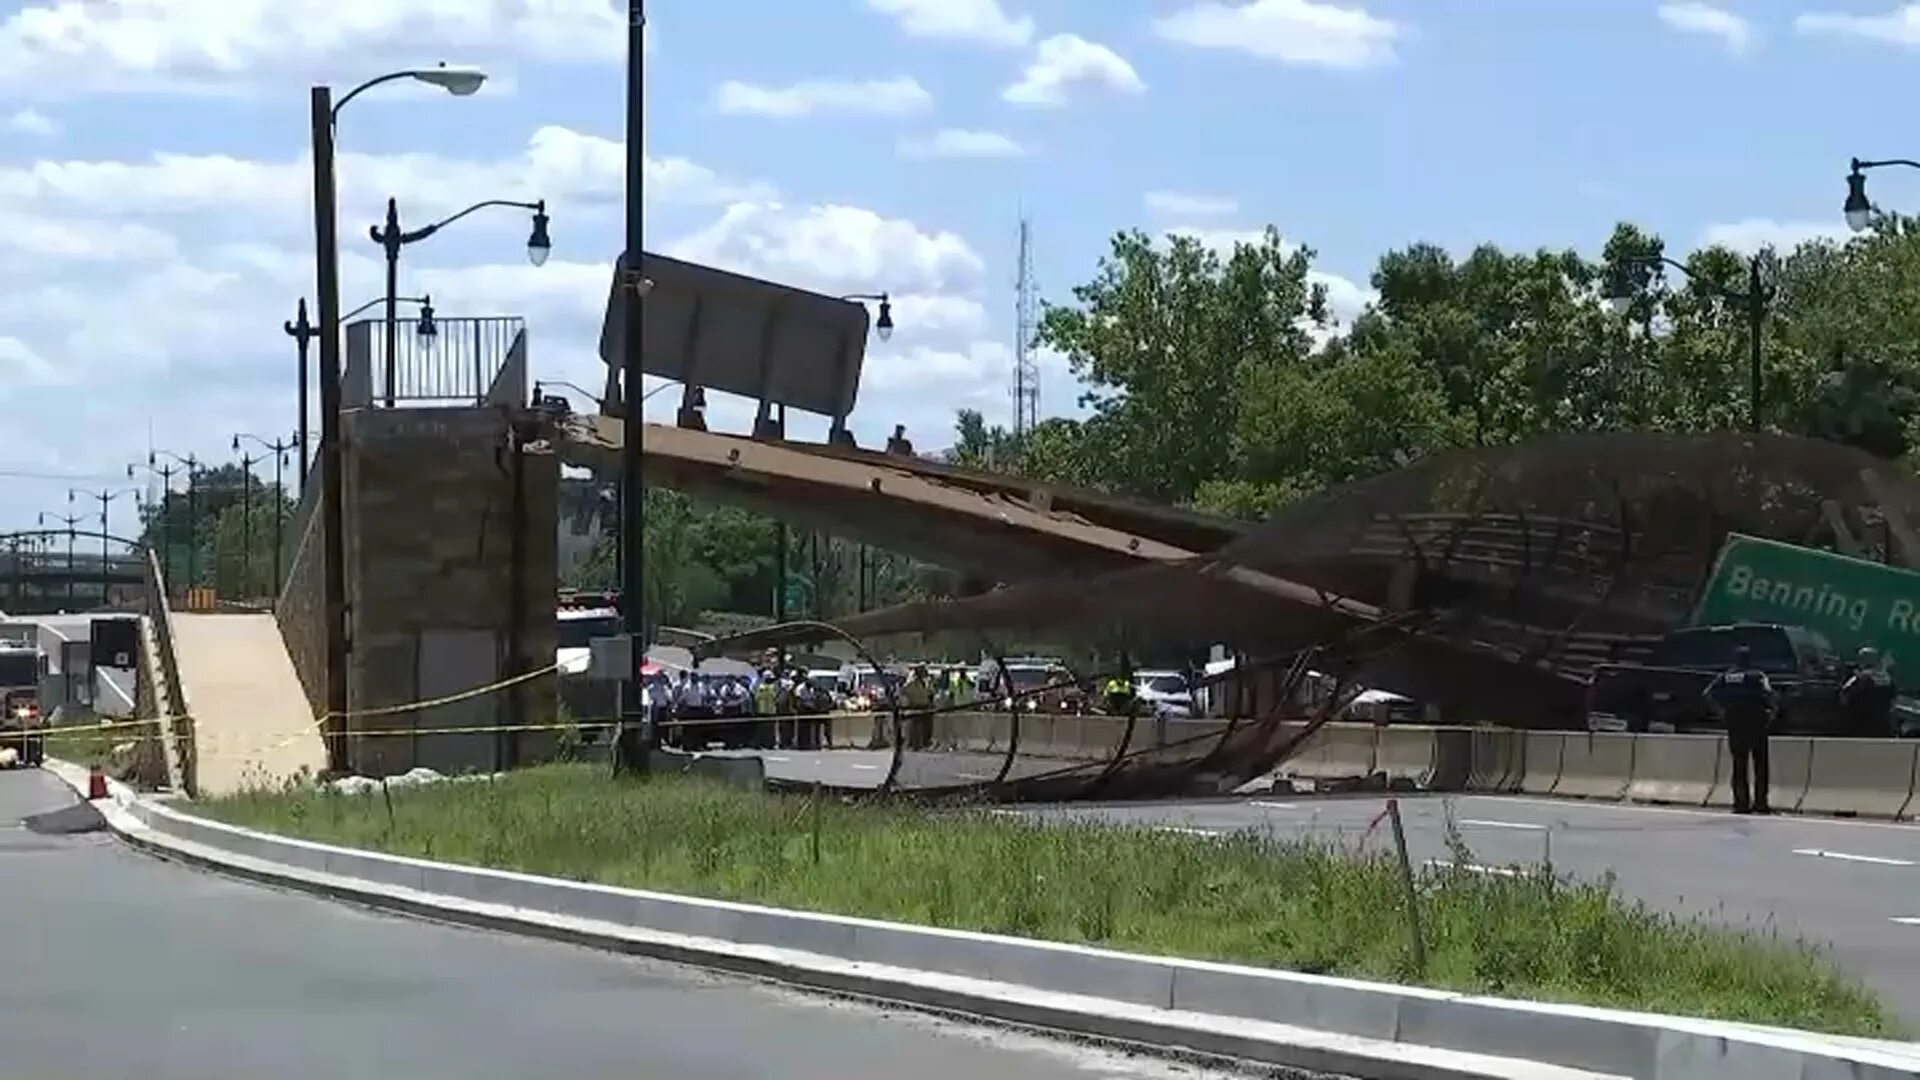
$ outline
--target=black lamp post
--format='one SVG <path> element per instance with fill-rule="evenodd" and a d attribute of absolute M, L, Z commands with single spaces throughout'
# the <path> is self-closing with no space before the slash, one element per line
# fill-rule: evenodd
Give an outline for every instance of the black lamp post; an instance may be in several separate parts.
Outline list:
<path fill-rule="evenodd" d="M 384 225 L 370 228 L 369 233 L 373 241 L 384 249 L 386 260 L 386 298 L 384 355 L 385 359 L 384 396 L 388 407 L 394 406 L 397 389 L 396 297 L 398 261 L 403 247 L 429 238 L 445 227 L 478 210 L 491 207 L 508 207 L 533 211 L 532 228 L 527 245 L 529 261 L 537 267 L 545 263 L 552 249 L 548 231 L 549 220 L 543 200 L 532 202 L 497 199 L 479 202 L 446 218 L 417 230 L 405 231 L 401 228 L 396 199 L 389 197 Z"/>
<path fill-rule="evenodd" d="M 320 321 L 320 358 L 321 458 L 323 462 L 323 523 L 325 539 L 323 577 L 326 677 L 325 705 L 329 728 L 343 723 L 347 708 L 347 647 L 344 496 L 344 471 L 342 459 L 340 317 L 335 154 L 335 132 L 338 114 L 353 98 L 375 86 L 408 78 L 440 87 L 460 97 L 478 91 L 486 76 L 478 70 L 442 66 L 435 68 L 396 71 L 362 83 L 334 103 L 330 86 L 314 86 L 310 92 L 310 120 L 313 164 L 317 286 Z M 347 766 L 342 739 L 330 739 L 329 764 L 339 769 Z"/>
<path fill-rule="evenodd" d="M 278 596 L 282 584 L 281 579 L 283 551 L 283 535 L 287 497 L 283 481 L 283 469 L 287 452 L 295 446 L 294 440 L 277 440 L 269 441 L 249 433 L 238 433 L 233 440 L 233 449 L 238 450 L 243 439 L 254 442 L 272 453 L 274 462 L 273 521 L 272 587 L 274 595 Z"/>
<path fill-rule="evenodd" d="M 165 458 L 174 462 L 185 475 L 187 480 L 187 576 L 186 585 L 190 588 L 198 583 L 198 492 L 196 481 L 199 469 L 196 457 L 190 453 L 183 457 L 167 450 L 154 450 L 149 453 L 148 468 L 155 468 L 159 459 Z M 162 514 L 166 513 L 166 506 L 163 500 Z"/>
<path fill-rule="evenodd" d="M 69 609 L 73 606 L 75 589 L 75 526 L 84 519 L 84 515 L 67 515 L 42 512 L 39 516 L 39 525 L 45 527 L 49 518 L 65 525 L 67 536 L 67 577 L 66 598 Z"/>
<path fill-rule="evenodd" d="M 99 514 L 101 525 L 101 565 L 102 607 L 107 605 L 110 589 L 109 561 L 110 505 L 112 501 L 131 492 L 137 494 L 134 489 L 117 489 L 97 492 L 70 488 L 67 494 L 69 505 L 79 494 L 98 501 L 100 508 Z"/>
<path fill-rule="evenodd" d="M 1866 193 L 1866 172 L 1873 169 L 1896 166 L 1920 169 L 1920 161 L 1905 159 L 1865 160 L 1856 158 L 1851 161 L 1851 168 L 1848 177 L 1848 194 L 1843 207 L 1843 211 L 1847 225 L 1855 233 L 1863 231 L 1871 224 L 1874 208 Z"/>
<path fill-rule="evenodd" d="M 156 465 L 151 461 L 139 463 L 131 463 L 125 468 L 128 479 L 135 479 L 137 469 L 142 469 L 161 479 L 162 491 L 156 514 L 158 537 L 161 549 L 160 558 L 162 576 L 170 583 L 172 578 L 170 526 L 168 516 L 172 479 L 176 469 L 171 463 Z"/>
<path fill-rule="evenodd" d="M 298 383 L 297 400 L 298 422 L 295 432 L 299 451 L 299 469 L 303 493 L 309 464 L 308 441 L 309 417 L 308 390 L 310 380 L 309 367 L 309 344 L 318 331 L 309 321 L 306 301 L 303 297 L 298 300 L 296 319 L 284 325 L 285 332 L 296 340 L 298 359 Z"/>
<path fill-rule="evenodd" d="M 634 654 L 629 693 L 621 699 L 621 714 L 613 761 L 616 773 L 626 768 L 646 769 L 646 750 L 658 736 L 648 728 L 639 672 L 650 636 L 646 624 L 644 581 L 644 478 L 642 470 L 644 424 L 639 396 L 644 376 L 642 355 L 644 298 L 650 286 L 644 275 L 644 0 L 627 0 L 627 49 L 625 111 L 626 172 L 624 253 L 618 272 L 617 302 L 622 306 L 625 341 L 620 342 L 623 424 L 620 545 L 621 622 Z M 628 731 L 638 728 L 637 744 Z"/>
<path fill-rule="evenodd" d="M 1764 254 L 1757 253 L 1749 261 L 1748 271 L 1749 286 L 1743 291 L 1714 286 L 1710 292 L 1722 299 L 1742 306 L 1747 314 L 1749 335 L 1749 404 L 1748 429 L 1756 433 L 1761 429 L 1762 339 L 1765 317 L 1775 293 L 1763 280 Z M 1645 286 L 1646 272 L 1666 265 L 1692 277 L 1692 272 L 1685 264 L 1664 256 L 1647 255 L 1626 257 L 1616 265 L 1608 287 L 1607 300 L 1617 314 L 1625 314 Z"/>

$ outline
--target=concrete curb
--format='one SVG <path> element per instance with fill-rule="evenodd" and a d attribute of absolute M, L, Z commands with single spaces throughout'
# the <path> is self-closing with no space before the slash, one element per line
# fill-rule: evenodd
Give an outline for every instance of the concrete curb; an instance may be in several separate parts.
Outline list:
<path fill-rule="evenodd" d="M 244 878 L 411 914 L 639 954 L 839 992 L 1124 1042 L 1386 1080 L 1479 1077 L 1558 1078 L 1616 1076 L 1669 1080 L 1890 1080 L 1920 1075 L 1920 1046 L 1825 1037 L 1742 1025 L 1494 999 L 1223 964 L 1131 955 L 1110 950 L 779 909 L 596 885 L 414 859 L 285 838 L 199 818 L 115 784 L 102 809 L 114 831 L 143 850 Z M 49 769 L 84 793 L 85 770 L 52 762 Z"/>

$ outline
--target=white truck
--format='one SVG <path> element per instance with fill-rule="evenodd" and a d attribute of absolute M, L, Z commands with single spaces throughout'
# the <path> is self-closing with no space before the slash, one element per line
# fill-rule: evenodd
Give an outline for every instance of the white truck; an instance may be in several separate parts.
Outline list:
<path fill-rule="evenodd" d="M 46 673 L 46 657 L 37 644 L 37 636 L 21 637 L 0 632 L 0 767 L 37 766 L 42 760 L 44 740 L 44 720 L 41 710 L 41 682 Z"/>

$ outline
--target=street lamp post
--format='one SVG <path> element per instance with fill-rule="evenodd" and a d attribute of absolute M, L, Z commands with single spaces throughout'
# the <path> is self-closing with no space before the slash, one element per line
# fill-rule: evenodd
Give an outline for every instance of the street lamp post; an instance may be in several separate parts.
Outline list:
<path fill-rule="evenodd" d="M 102 607 L 107 605 L 110 589 L 109 561 L 110 505 L 113 500 L 129 493 L 132 489 L 121 489 L 96 492 L 70 488 L 68 492 L 68 503 L 72 503 L 78 494 L 98 501 L 100 505 L 99 515 L 101 524 L 101 564 Z"/>
<path fill-rule="evenodd" d="M 1758 432 L 1761 428 L 1762 358 L 1762 337 L 1765 318 L 1775 292 L 1763 280 L 1764 253 L 1756 253 L 1748 262 L 1748 288 L 1743 291 L 1714 286 L 1711 293 L 1724 300 L 1741 305 L 1747 314 L 1749 343 L 1749 404 L 1748 431 Z M 1608 302 L 1617 314 L 1625 314 L 1644 285 L 1637 271 L 1670 267 L 1690 276 L 1692 272 L 1685 264 L 1664 256 L 1627 256 L 1617 265 L 1607 293 Z"/>
<path fill-rule="evenodd" d="M 644 298 L 650 286 L 644 274 L 644 0 L 627 0 L 627 47 L 625 113 L 626 166 L 625 173 L 625 239 L 616 292 L 623 316 L 624 340 L 620 342 L 622 401 L 624 406 L 619 537 L 622 627 L 634 654 L 628 684 L 633 691 L 621 697 L 620 722 L 613 761 L 616 773 L 628 768 L 645 770 L 648 751 L 658 736 L 648 725 L 639 671 L 650 636 L 646 624 L 644 577 L 644 478 L 642 470 L 644 424 L 639 392 L 644 380 L 643 343 Z"/>
<path fill-rule="evenodd" d="M 233 449 L 238 450 L 243 439 L 256 443 L 272 453 L 274 462 L 273 521 L 272 587 L 275 598 L 280 593 L 283 550 L 283 535 L 287 497 L 283 482 L 283 469 L 287 452 L 295 447 L 294 441 L 277 439 L 270 441 L 249 433 L 238 433 L 233 440 Z"/>
<path fill-rule="evenodd" d="M 318 331 L 309 321 L 306 301 L 303 297 L 298 300 L 296 319 L 285 324 L 285 332 L 296 340 L 298 357 L 298 383 L 297 400 L 298 424 L 295 430 L 299 453 L 299 469 L 303 495 L 309 465 L 308 442 L 309 418 L 308 389 L 310 380 L 309 367 L 309 343 Z"/>
<path fill-rule="evenodd" d="M 253 467 L 263 459 L 252 457 L 240 451 L 241 479 L 241 541 L 239 587 L 238 598 L 244 601 L 251 599 L 251 552 L 252 530 L 251 505 Z M 215 538 L 216 552 L 219 544 L 218 524 L 216 519 Z M 234 440 L 234 450 L 240 450 L 237 436 Z M 216 581 L 218 572 L 216 565 Z"/>
<path fill-rule="evenodd" d="M 485 80 L 484 72 L 441 65 L 437 68 L 401 70 L 362 83 L 334 103 L 330 86 L 314 86 L 310 92 L 310 120 L 313 164 L 317 294 L 320 318 L 320 389 L 324 544 L 323 573 L 327 725 L 344 724 L 347 707 L 347 629 L 344 518 L 344 470 L 342 458 L 340 320 L 337 232 L 338 209 L 335 182 L 335 131 L 338 114 L 354 97 L 380 84 L 411 78 L 465 97 L 477 91 Z M 329 765 L 345 768 L 344 742 L 330 739 Z"/>
<path fill-rule="evenodd" d="M 161 546 L 160 563 L 161 573 L 166 580 L 171 581 L 172 577 L 170 525 L 167 512 L 171 490 L 172 478 L 177 469 L 169 463 L 157 466 L 150 461 L 142 463 L 131 463 L 125 468 L 128 479 L 135 479 L 137 467 L 161 478 L 162 494 L 156 513 L 158 538 Z"/>
<path fill-rule="evenodd" d="M 65 525 L 67 533 L 67 577 L 66 598 L 69 609 L 74 606 L 75 582 L 75 529 L 78 523 L 84 520 L 85 515 L 67 515 L 42 512 L 39 516 L 39 524 L 45 527 L 49 518 Z"/>
<path fill-rule="evenodd" d="M 548 231 L 549 220 L 543 200 L 529 202 L 501 199 L 485 200 L 417 230 L 403 231 L 399 218 L 396 199 L 388 197 L 385 224 L 369 228 L 371 240 L 383 248 L 386 262 L 386 297 L 384 357 L 385 361 L 384 396 L 389 409 L 395 404 L 397 385 L 396 298 L 398 261 L 403 247 L 429 238 L 445 227 L 478 210 L 493 207 L 507 207 L 528 210 L 533 213 L 532 228 L 527 245 L 528 260 L 536 267 L 544 265 L 552 249 Z"/>
<path fill-rule="evenodd" d="M 175 462 L 185 474 L 187 481 L 187 576 L 186 585 L 190 588 L 198 583 L 198 534 L 197 530 L 198 492 L 195 481 L 199 470 L 196 456 L 189 454 L 183 457 L 167 450 L 154 450 L 149 453 L 148 468 L 155 468 L 157 461 L 163 457 Z M 163 499 L 162 514 L 167 513 L 166 506 Z"/>
<path fill-rule="evenodd" d="M 1874 208 L 1866 193 L 1866 172 L 1873 169 L 1895 166 L 1920 169 L 1920 161 L 1904 159 L 1865 160 L 1856 158 L 1851 160 L 1851 168 L 1848 177 L 1848 194 L 1842 210 L 1849 229 L 1857 233 L 1863 231 L 1871 224 Z"/>

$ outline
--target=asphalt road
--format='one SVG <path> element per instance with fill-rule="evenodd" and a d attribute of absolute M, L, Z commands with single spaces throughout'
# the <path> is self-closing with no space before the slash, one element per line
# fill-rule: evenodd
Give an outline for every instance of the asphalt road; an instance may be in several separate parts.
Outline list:
<path fill-rule="evenodd" d="M 1400 798 L 1411 854 L 1417 863 L 1456 861 L 1446 842 L 1446 819 L 1451 814 L 1476 872 L 1493 873 L 1550 858 L 1557 870 L 1588 881 L 1613 873 L 1620 893 L 1664 910 L 1699 915 L 1737 926 L 1765 928 L 1826 945 L 1836 960 L 1882 992 L 1888 1004 L 1909 1021 L 1920 1025 L 1920 826 L 1793 817 L 1750 818 L 1719 812 L 1490 796 L 1416 796 Z M 1245 799 L 1046 807 L 1018 811 L 1046 818 L 1081 815 L 1213 835 L 1251 828 L 1285 836 L 1311 836 L 1388 851 L 1392 841 L 1386 825 L 1368 830 L 1385 805 L 1381 796 L 1329 798 L 1276 794 Z"/>
<path fill-rule="evenodd" d="M 0 947 L 0 1042 L 8 1076 L 140 1076 L 151 1079 L 404 1077 L 410 1080 L 554 1077 L 878 1080 L 910 1073 L 918 1080 L 1079 1080 L 1170 1077 L 1198 1080 L 1222 1074 L 1015 1033 L 834 1001 L 739 979 L 569 946 L 394 917 L 205 874 L 134 852 L 102 832 L 47 836 L 21 827 L 23 817 L 76 803 L 58 780 L 37 771 L 0 772 L 0 895 L 5 897 L 9 931 Z"/>

